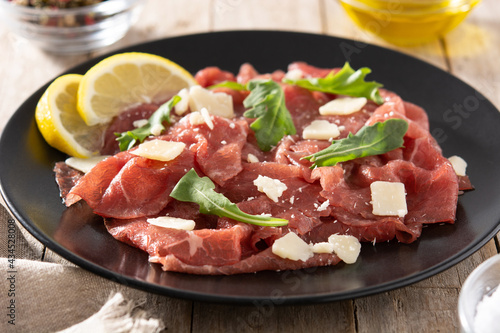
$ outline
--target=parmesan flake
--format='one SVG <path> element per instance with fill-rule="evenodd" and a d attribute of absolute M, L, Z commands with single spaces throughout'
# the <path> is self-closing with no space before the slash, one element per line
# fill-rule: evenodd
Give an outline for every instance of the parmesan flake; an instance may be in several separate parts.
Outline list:
<path fill-rule="evenodd" d="M 457 176 L 466 176 L 466 172 L 467 164 L 465 160 L 458 156 L 455 155 L 448 158 Z"/>
<path fill-rule="evenodd" d="M 93 156 L 88 158 L 83 158 L 71 157 L 65 160 L 65 163 L 69 166 L 84 173 L 88 173 L 93 167 L 106 158 L 110 156 L 107 155 L 102 155 L 97 156 Z"/>
<path fill-rule="evenodd" d="M 278 202 L 278 199 L 283 193 L 287 188 L 286 184 L 282 183 L 280 180 L 271 178 L 266 176 L 259 175 L 258 178 L 253 181 L 254 185 L 257 186 L 258 191 L 268 195 L 266 196 L 275 202 Z"/>
<path fill-rule="evenodd" d="M 321 211 L 319 212 L 326 210 L 330 204 L 329 200 L 327 200 L 321 204 L 317 209 L 317 211 Z"/>
<path fill-rule="evenodd" d="M 395 216 L 404 217 L 408 212 L 407 208 L 405 188 L 403 183 L 399 182 L 375 181 L 370 186 L 373 207 L 372 214 L 380 216 Z"/>
<path fill-rule="evenodd" d="M 361 245 L 359 241 L 356 237 L 348 235 L 339 235 L 335 234 L 328 237 L 328 242 L 333 245 L 333 250 L 338 257 L 346 263 L 349 264 L 355 263 L 359 255 L 361 249 Z"/>
<path fill-rule="evenodd" d="M 300 260 L 302 261 L 306 261 L 314 255 L 312 247 L 310 244 L 308 244 L 303 240 L 296 234 L 292 232 L 290 232 L 275 241 L 272 246 L 272 252 L 276 255 L 282 258 L 296 261 Z"/>
<path fill-rule="evenodd" d="M 146 141 L 138 146 L 137 149 L 131 151 L 130 153 L 132 154 L 150 159 L 162 161 L 169 161 L 174 159 L 181 154 L 184 149 L 186 145 L 184 143 L 180 142 L 165 141 L 163 140 L 156 139 L 154 140 Z"/>
<path fill-rule="evenodd" d="M 163 129 L 163 126 L 160 124 L 156 124 L 152 126 L 150 131 L 153 136 L 159 136 L 161 133 Z"/>
<path fill-rule="evenodd" d="M 153 225 L 158 226 L 164 228 L 170 228 L 190 231 L 195 228 L 195 220 L 190 220 L 179 218 L 167 216 L 162 216 L 155 218 L 147 218 L 147 222 Z"/>
<path fill-rule="evenodd" d="M 250 163 L 258 163 L 259 161 L 259 159 L 253 154 L 249 153 L 247 156 L 247 161 Z"/>
<path fill-rule="evenodd" d="M 224 117 L 229 119 L 234 117 L 234 112 L 233 107 L 232 96 L 222 92 L 214 92 L 204 88 L 200 86 L 192 86 L 189 91 L 189 108 L 193 111 L 199 111 L 203 108 L 207 109 L 208 113 L 219 116 Z"/>
<path fill-rule="evenodd" d="M 181 99 L 174 107 L 174 111 L 177 115 L 181 116 L 183 114 L 188 110 L 189 104 L 189 92 L 187 88 L 182 88 L 177 95 L 182 98 Z"/>
<path fill-rule="evenodd" d="M 359 111 L 364 107 L 368 100 L 364 97 L 340 97 L 342 98 L 337 98 L 327 103 L 319 108 L 319 113 L 322 115 L 349 115 L 355 112 Z"/>
<path fill-rule="evenodd" d="M 201 114 L 204 120 L 204 121 L 211 130 L 214 129 L 214 124 L 208 111 L 207 108 L 203 107 L 200 111 Z"/>
<path fill-rule="evenodd" d="M 316 253 L 333 253 L 334 249 L 334 245 L 332 243 L 328 242 L 321 242 L 313 244 L 313 252 Z"/>
<path fill-rule="evenodd" d="M 285 75 L 286 80 L 287 79 L 294 80 L 298 80 L 302 78 L 304 73 L 303 72 L 302 70 L 298 69 L 291 69 L 293 70 L 289 70 Z"/>
<path fill-rule="evenodd" d="M 135 128 L 139 128 L 144 126 L 148 124 L 148 120 L 146 119 L 140 119 L 135 121 L 134 120 L 133 125 Z"/>
<path fill-rule="evenodd" d="M 313 122 L 304 128 L 302 135 L 304 139 L 323 140 L 330 140 L 337 137 L 341 134 L 337 125 L 326 120 L 314 120 Z"/>
<path fill-rule="evenodd" d="M 189 114 L 189 121 L 192 126 L 201 125 L 205 123 L 205 119 L 204 118 L 199 111 L 195 111 Z"/>

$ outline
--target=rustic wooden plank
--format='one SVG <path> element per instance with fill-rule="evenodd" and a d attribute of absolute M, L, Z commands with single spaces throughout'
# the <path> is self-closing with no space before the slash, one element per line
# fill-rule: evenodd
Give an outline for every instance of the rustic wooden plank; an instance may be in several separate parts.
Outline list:
<path fill-rule="evenodd" d="M 195 302 L 193 314 L 193 332 L 218 331 L 264 332 L 301 332 L 311 329 L 311 323 L 314 323 L 314 330 L 329 330 L 347 332 L 355 332 L 354 319 L 351 300 L 314 306 L 289 306 L 283 307 L 275 305 L 271 302 L 257 303 L 253 306 L 244 306 L 218 305 Z M 214 30 L 243 29 L 273 29 L 293 31 L 300 27 L 299 31 L 314 32 L 318 33 L 322 31 L 322 21 L 318 19 L 320 12 L 319 2 L 303 0 L 293 1 L 260 1 L 216 0 L 214 4 L 213 21 Z"/>
<path fill-rule="evenodd" d="M 213 3 L 212 18 L 214 30 L 272 29 L 293 30 L 300 26 L 300 31 L 321 32 L 321 21 L 317 19 L 319 15 L 319 5 L 317 1 L 300 0 L 296 1 L 263 1 L 215 0 Z M 193 313 L 193 332 L 218 331 L 265 332 L 288 331 L 303 331 L 311 326 L 309 321 L 303 320 L 322 310 L 317 307 L 278 307 L 272 303 L 256 304 L 252 306 L 241 306 L 237 307 L 226 305 L 217 305 L 195 302 Z M 344 312 L 349 315 L 352 311 L 331 311 L 344 317 Z M 336 307 L 349 306 L 350 302 L 345 302 L 332 305 Z M 337 326 L 340 331 L 345 331 L 345 325 Z M 353 319 L 352 315 L 349 319 L 352 328 Z M 323 309 L 333 306 L 326 305 Z M 294 318 L 300 318 L 298 323 Z M 345 322 L 343 319 L 336 322 Z"/>
<path fill-rule="evenodd" d="M 311 32 L 321 32 L 320 9 L 318 1 L 302 0 L 288 1 L 290 0 L 276 0 L 272 1 L 254 0 L 215 0 L 213 14 L 214 29 L 218 30 L 237 29 L 235 30 L 250 29 L 266 29 Z"/>
<path fill-rule="evenodd" d="M 360 332 L 372 332 L 374 327 L 379 327 L 382 332 L 438 332 L 459 331 L 459 322 L 457 310 L 459 294 L 463 283 L 469 274 L 483 261 L 497 253 L 497 248 L 492 240 L 487 245 L 459 264 L 441 273 L 410 286 L 381 294 L 355 300 L 355 305 L 357 316 L 357 326 Z"/>
<path fill-rule="evenodd" d="M 0 131 L 2 130 L 10 117 L 21 104 L 34 92 L 43 85 L 66 69 L 86 59 L 87 55 L 73 56 L 59 56 L 43 52 L 28 41 L 15 35 L 2 25 L 0 25 L 0 45 L 2 45 L 2 52 L 0 52 L 0 77 L 3 77 L 0 81 L 0 108 L 1 112 L 0 123 Z"/>
<path fill-rule="evenodd" d="M 265 302 L 257 302 L 252 306 L 238 306 L 194 303 L 193 332 L 305 332 L 309 331 L 320 332 L 324 331 L 335 332 L 356 332 L 354 320 L 352 301 L 333 302 L 328 304 L 295 306 L 276 306 L 270 301 Z"/>
<path fill-rule="evenodd" d="M 167 328 L 166 332 L 189 332 L 190 328 L 192 307 L 191 302 L 178 300 L 131 288 L 125 285 L 110 281 L 80 268 L 48 263 L 43 263 L 31 260 L 16 260 L 15 284 L 16 326 L 7 325 L 7 320 L 0 322 L 0 332 L 55 332 L 85 320 L 98 311 L 111 296 L 118 292 L 122 293 L 125 299 L 131 301 L 139 307 L 136 311 L 148 311 L 144 314 L 147 319 L 151 316 L 162 320 Z M 6 291 L 6 279 L 1 279 L 0 288 Z M 1 265 L 3 272 L 7 270 L 6 262 L 2 260 Z M 1 300 L 7 300 L 5 291 L 5 297 Z"/>
<path fill-rule="evenodd" d="M 126 46 L 172 36 L 194 33 L 206 32 L 211 29 L 211 5 L 209 1 L 201 0 L 192 0 L 188 2 L 183 0 L 174 0 L 166 2 L 154 0 L 148 1 L 138 21 L 124 38 L 112 46 L 100 50 L 92 55 L 99 55 L 114 51 Z M 140 293 L 148 298 L 142 308 L 147 311 L 149 315 L 162 319 L 166 327 L 165 332 L 191 332 L 193 302 L 149 293 Z M 46 260 L 61 262 L 60 257 L 47 250 L 46 255 Z"/>
<path fill-rule="evenodd" d="M 473 10 L 468 18 L 458 28 L 447 35 L 445 39 L 446 51 L 450 59 L 450 69 L 452 73 L 469 84 L 481 93 L 488 99 L 500 110 L 500 68 L 497 63 L 500 58 L 500 29 L 498 23 L 498 14 L 500 11 L 500 2 L 496 1 L 483 1 Z M 496 243 L 500 245 L 499 235 L 496 235 Z"/>
<path fill-rule="evenodd" d="M 456 312 L 455 307 L 451 308 L 447 305 L 456 302 L 457 292 L 455 289 L 440 288 L 428 289 L 408 287 L 395 292 L 391 292 L 362 299 L 356 301 L 356 306 L 358 322 L 358 332 L 372 332 L 376 327 L 376 331 L 385 332 L 446 332 L 457 331 L 458 325 L 454 313 Z"/>
<path fill-rule="evenodd" d="M 471 85 L 485 95 L 498 108 L 500 108 L 500 66 L 497 65 L 500 58 L 500 27 L 498 24 L 498 13 L 500 13 L 500 2 L 496 1 L 483 1 L 474 9 L 467 20 L 455 30 L 450 33 L 445 39 L 447 51 L 450 57 L 452 73 L 456 75 Z"/>
<path fill-rule="evenodd" d="M 141 291 L 137 291 L 145 297 L 145 301 L 141 308 L 147 312 L 150 317 L 161 319 L 165 326 L 164 332 L 188 333 L 192 332 L 191 327 L 193 312 L 193 306 L 191 301 L 172 298 Z"/>
<path fill-rule="evenodd" d="M 465 279 L 477 265 L 498 251 L 491 241 L 488 245 L 466 260 L 440 274 L 409 287 L 375 296 L 355 300 L 358 332 L 371 332 L 375 326 L 379 331 L 390 332 L 450 331 L 458 331 L 459 327 L 456 309 L 459 291 Z M 343 13 L 338 2 L 325 0 L 327 17 L 326 32 L 344 37 L 355 39 L 398 50 L 429 62 L 445 70 L 452 70 L 456 74 L 458 68 L 465 67 L 477 83 L 477 77 L 472 74 L 476 70 L 464 59 L 460 56 L 456 64 L 457 42 L 447 39 L 445 43 L 436 42 L 416 47 L 407 48 L 395 47 L 359 29 Z M 459 36 L 463 38 L 461 46 L 475 40 L 477 37 L 464 38 L 460 28 L 452 37 Z M 498 80 L 499 74 L 492 74 Z M 483 78 L 480 83 L 488 82 Z M 483 58 L 494 59 L 488 56 Z M 451 69 L 449 65 L 451 60 Z"/>
<path fill-rule="evenodd" d="M 0 74 L 3 78 L 0 82 L 0 108 L 2 115 L 0 119 L 0 131 L 5 126 L 6 120 L 27 97 L 42 85 L 68 68 L 88 59 L 90 55 L 60 56 L 44 53 L 28 42 L 10 33 L 5 32 L 4 27 L 0 26 L 0 43 L 3 47 L 0 56 L 0 60 L 3 65 L 0 69 Z M 114 45 L 96 52 L 92 56 L 102 54 L 135 43 L 175 35 L 207 31 L 209 27 L 209 3 L 203 0 L 191 1 L 192 5 L 187 5 L 183 0 L 174 0 L 167 3 L 159 1 L 149 1 L 142 16 L 126 37 Z M 184 332 L 191 332 L 192 302 L 157 295 L 140 291 L 123 286 L 119 286 L 126 296 L 135 300 L 140 299 L 145 301 L 142 307 L 150 316 L 161 318 L 166 325 L 167 331 Z M 44 261 L 61 264 L 82 272 L 81 276 L 86 276 L 86 272 L 70 263 L 41 244 L 29 235 L 23 235 L 18 231 L 16 236 L 18 258 L 24 258 L 34 260 L 41 260 L 44 256 Z M 116 284 L 103 280 L 103 289 L 98 294 L 108 293 L 116 288 Z M 31 250 L 36 246 L 36 251 Z"/>
<path fill-rule="evenodd" d="M 180 0 L 171 0 L 167 1 L 149 0 L 146 4 L 137 22 L 131 29 L 123 39 L 110 46 L 93 53 L 93 55 L 99 55 L 115 51 L 121 48 L 135 44 L 168 37 L 195 33 L 208 32 L 211 28 L 211 6 L 210 1 L 202 0 L 192 0 L 188 1 Z"/>
<path fill-rule="evenodd" d="M 234 331 L 240 328 L 245 332 L 280 331 L 317 331 L 321 330 L 349 332 L 362 331 L 447 331 L 456 330 L 458 323 L 454 309 L 460 286 L 471 271 L 488 256 L 499 251 L 491 241 L 487 246 L 460 264 L 444 272 L 410 287 L 356 300 L 311 306 L 267 307 L 263 304 L 241 307 L 184 301 L 147 293 L 145 309 L 162 318 L 167 325 L 167 331 L 191 332 L 191 319 L 193 323 L 192 331 Z M 275 29 L 320 32 L 361 40 L 392 48 L 386 43 L 364 33 L 351 23 L 335 0 L 321 0 L 317 1 L 297 0 L 264 1 L 218 0 L 209 1 L 199 0 L 174 0 L 167 2 L 152 0 L 147 3 L 146 10 L 138 23 L 121 42 L 94 54 L 102 54 L 133 43 L 175 35 L 213 30 L 240 29 Z M 473 24 L 472 30 L 466 25 L 450 35 L 444 44 L 445 48 L 438 42 L 415 48 L 398 49 L 446 69 L 445 51 L 450 55 L 461 55 L 450 62 L 453 73 L 464 79 L 482 92 L 498 106 L 500 76 L 496 68 L 499 40 L 496 19 L 493 15 L 498 12 L 498 3 L 490 2 L 465 22 Z M 0 45 L 4 46 L 0 55 L 0 75 L 4 78 L 0 82 L 0 131 L 5 125 L 5 115 L 11 115 L 21 102 L 40 86 L 67 68 L 87 59 L 88 55 L 65 57 L 53 56 L 40 51 L 30 44 L 8 33 L 0 25 Z M 48 249 L 45 253 L 45 261 L 68 264 Z M 479 50 L 466 50 L 463 39 L 478 40 Z M 132 291 L 129 296 L 136 297 Z"/>

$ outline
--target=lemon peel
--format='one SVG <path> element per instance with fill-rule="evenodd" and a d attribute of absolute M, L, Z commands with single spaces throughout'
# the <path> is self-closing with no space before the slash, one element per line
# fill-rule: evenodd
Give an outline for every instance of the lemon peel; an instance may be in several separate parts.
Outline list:
<path fill-rule="evenodd" d="M 166 58 L 152 54 L 136 52 L 129 52 L 114 55 L 106 58 L 95 65 L 84 74 L 78 90 L 77 101 L 77 108 L 83 120 L 89 125 L 106 124 L 114 117 L 128 108 L 144 103 L 161 103 L 167 100 L 180 90 L 198 84 L 189 72 L 177 64 Z"/>
<path fill-rule="evenodd" d="M 102 143 L 102 136 L 105 127 L 101 125 L 95 126 L 88 126 L 81 117 L 76 108 L 77 91 L 83 75 L 73 74 L 68 74 L 59 77 L 52 82 L 41 97 L 37 105 L 35 112 L 35 120 L 41 134 L 49 145 L 71 156 L 82 158 L 87 158 L 98 153 Z"/>

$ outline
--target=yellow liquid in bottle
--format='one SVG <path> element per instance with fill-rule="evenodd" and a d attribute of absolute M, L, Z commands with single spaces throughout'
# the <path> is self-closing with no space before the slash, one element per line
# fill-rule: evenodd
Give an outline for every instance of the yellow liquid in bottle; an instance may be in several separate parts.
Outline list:
<path fill-rule="evenodd" d="M 478 4 L 480 0 L 465 1 L 461 0 L 392 0 L 367 0 L 349 1 L 340 1 L 346 12 L 357 25 L 392 43 L 399 45 L 412 45 L 427 42 L 439 38 L 457 26 L 467 15 L 474 6 Z"/>

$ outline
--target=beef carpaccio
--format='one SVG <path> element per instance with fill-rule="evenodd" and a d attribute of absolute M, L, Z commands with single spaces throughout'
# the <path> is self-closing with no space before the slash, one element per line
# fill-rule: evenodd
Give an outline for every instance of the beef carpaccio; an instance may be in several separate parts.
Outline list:
<path fill-rule="evenodd" d="M 142 105 L 123 113 L 111 124 L 101 153 L 111 155 L 85 175 L 60 162 L 55 166 L 56 178 L 67 206 L 82 200 L 104 219 L 107 230 L 116 239 L 148 252 L 151 262 L 161 264 L 164 270 L 198 274 L 233 274 L 272 270 L 285 270 L 338 264 L 341 260 L 335 251 L 319 251 L 303 260 L 285 258 L 274 253 L 272 246 L 276 240 L 292 232 L 309 244 L 325 243 L 334 234 L 353 236 L 361 242 L 377 243 L 387 241 L 412 243 L 421 235 L 423 225 L 433 223 L 454 223 L 459 192 L 472 188 L 466 176 L 458 176 L 449 160 L 442 155 L 440 147 L 430 134 L 427 114 L 419 106 L 403 100 L 395 93 L 381 89 L 382 105 L 369 100 L 359 111 L 346 115 L 320 115 L 318 109 L 338 96 L 282 83 L 285 73 L 281 71 L 260 75 L 250 64 L 243 64 L 237 76 L 212 66 L 202 70 L 194 77 L 203 88 L 228 80 L 244 84 L 253 79 L 266 78 L 279 82 L 284 93 L 286 108 L 290 111 L 297 134 L 284 136 L 274 148 L 265 152 L 258 148 L 255 135 L 249 125 L 253 119 L 243 118 L 243 102 L 249 93 L 223 86 L 214 90 L 231 95 L 234 106 L 234 118 L 211 115 L 212 124 L 191 122 L 189 114 L 173 115 L 176 121 L 158 139 L 185 143 L 186 147 L 176 159 L 165 162 L 134 155 L 132 150 L 120 152 L 113 133 L 130 129 L 134 120 L 146 118 L 157 109 L 158 105 Z M 329 166 L 311 168 L 312 162 L 303 158 L 332 145 L 328 140 L 303 139 L 303 130 L 315 120 L 325 120 L 338 126 L 342 139 L 366 126 L 392 118 L 406 119 L 408 127 L 402 147 L 381 154 L 359 158 Z M 275 227 L 253 225 L 214 215 L 200 214 L 198 203 L 177 201 L 169 195 L 175 185 L 192 168 L 198 175 L 209 177 L 215 185 L 215 191 L 224 195 L 244 212 L 256 215 L 267 214 L 288 220 L 288 225 Z M 381 216 L 373 213 L 370 185 L 376 181 L 401 182 L 406 193 L 407 214 L 403 216 Z M 194 230 L 166 228 L 148 223 L 149 218 L 168 216 L 196 221 Z M 271 198 L 253 183 L 261 175 L 278 181 L 287 186 L 276 201 Z M 332 71 L 294 62 L 288 70 L 306 77 L 323 77 Z"/>

